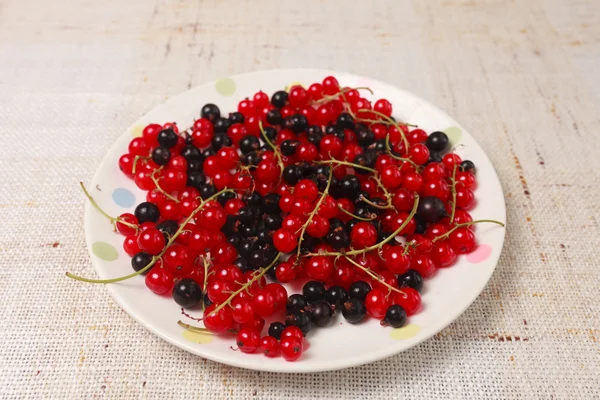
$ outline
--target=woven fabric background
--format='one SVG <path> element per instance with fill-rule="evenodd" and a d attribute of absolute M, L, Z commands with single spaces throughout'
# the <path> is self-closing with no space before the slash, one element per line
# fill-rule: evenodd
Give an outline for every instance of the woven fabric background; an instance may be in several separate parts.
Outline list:
<path fill-rule="evenodd" d="M 591 0 L 520 0 L 276 1 L 65 1 L 4 0 L 0 2 L 0 277 L 0 399 L 43 398 L 364 399 L 412 398 L 600 399 L 600 189 L 600 24 L 600 2 Z M 67 280 L 64 271 L 94 275 L 85 245 L 82 222 L 84 199 L 76 182 L 90 180 L 106 151 L 133 121 L 167 97 L 209 80 L 251 70 L 295 66 L 332 68 L 369 76 L 400 86 L 440 106 L 471 131 L 496 166 L 505 191 L 508 211 L 508 228 L 504 251 L 492 280 L 475 303 L 455 323 L 423 344 L 387 360 L 342 371 L 302 375 L 282 375 L 241 370 L 201 359 L 167 344 L 134 322 L 110 297 L 104 287 Z"/>

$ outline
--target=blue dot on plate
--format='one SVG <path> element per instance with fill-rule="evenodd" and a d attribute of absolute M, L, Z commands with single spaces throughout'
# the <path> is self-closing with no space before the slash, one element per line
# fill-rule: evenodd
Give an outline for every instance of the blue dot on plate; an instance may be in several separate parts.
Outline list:
<path fill-rule="evenodd" d="M 112 196 L 114 202 L 119 206 L 124 208 L 128 208 L 134 206 L 136 201 L 134 194 L 130 190 L 123 188 L 118 188 L 113 191 Z"/>

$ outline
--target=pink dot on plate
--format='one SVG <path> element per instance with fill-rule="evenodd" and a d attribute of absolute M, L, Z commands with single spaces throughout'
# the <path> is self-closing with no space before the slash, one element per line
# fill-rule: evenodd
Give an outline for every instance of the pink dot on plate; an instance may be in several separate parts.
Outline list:
<path fill-rule="evenodd" d="M 479 263 L 484 261 L 492 254 L 492 249 L 490 245 L 486 244 L 480 244 L 473 252 L 467 254 L 466 258 L 468 262 L 473 263 Z"/>

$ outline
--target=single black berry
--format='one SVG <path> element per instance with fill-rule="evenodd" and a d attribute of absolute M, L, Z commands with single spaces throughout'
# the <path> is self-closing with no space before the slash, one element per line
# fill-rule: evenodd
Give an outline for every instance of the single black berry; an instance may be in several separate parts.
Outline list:
<path fill-rule="evenodd" d="M 251 192 L 247 192 L 243 195 L 242 199 L 247 205 L 252 206 L 260 206 L 262 203 L 262 197 L 258 192 L 254 191 L 249 191 Z"/>
<path fill-rule="evenodd" d="M 199 190 L 201 198 L 204 200 L 208 199 L 210 197 L 216 193 L 216 189 L 213 185 L 209 184 L 205 184 L 201 186 Z"/>
<path fill-rule="evenodd" d="M 313 322 L 309 313 L 303 310 L 295 311 L 287 314 L 285 318 L 285 322 L 287 326 L 295 326 L 301 329 L 302 333 L 306 336 L 309 333 L 313 326 Z"/>
<path fill-rule="evenodd" d="M 283 142 L 282 142 L 280 147 L 282 155 L 289 156 L 295 154 L 297 146 L 301 143 L 300 142 L 296 140 L 287 140 Z"/>
<path fill-rule="evenodd" d="M 366 128 L 357 129 L 356 136 L 359 145 L 366 147 L 372 144 L 375 140 L 375 136 L 373 132 L 367 128 L 365 127 Z"/>
<path fill-rule="evenodd" d="M 407 320 L 407 316 L 405 310 L 400 305 L 394 304 L 387 309 L 384 319 L 384 322 L 394 328 L 398 328 L 403 327 Z"/>
<path fill-rule="evenodd" d="M 277 108 L 281 108 L 287 104 L 288 97 L 288 93 L 285 91 L 277 91 L 272 95 L 271 100 L 271 104 Z"/>
<path fill-rule="evenodd" d="M 184 308 L 190 308 L 195 306 L 199 304 L 203 297 L 202 291 L 198 283 L 191 279 L 183 279 L 176 284 L 173 289 L 172 295 L 177 304 Z"/>
<path fill-rule="evenodd" d="M 229 118 L 228 118 L 230 125 L 232 125 L 238 123 L 242 123 L 246 120 L 245 119 L 244 115 L 240 112 L 234 112 L 229 114 Z"/>
<path fill-rule="evenodd" d="M 338 309 L 348 300 L 349 296 L 347 290 L 340 286 L 333 286 L 326 290 L 325 300 L 332 306 Z"/>
<path fill-rule="evenodd" d="M 364 301 L 367 295 L 371 290 L 371 286 L 367 282 L 363 281 L 357 281 L 352 283 L 349 289 L 349 297 L 358 299 Z"/>
<path fill-rule="evenodd" d="M 430 151 L 430 155 L 428 160 L 427 163 L 428 164 L 433 162 L 440 163 L 442 162 L 443 158 L 442 154 L 438 152 L 434 151 Z"/>
<path fill-rule="evenodd" d="M 139 271 L 148 265 L 152 260 L 153 256 L 147 253 L 143 252 L 139 252 L 132 257 L 131 262 L 132 267 L 136 272 Z M 147 271 L 143 273 L 144 275 L 149 271 Z"/>
<path fill-rule="evenodd" d="M 344 129 L 347 129 L 354 130 L 355 126 L 353 117 L 348 113 L 344 112 L 342 112 L 338 117 L 336 123 L 337 127 Z"/>
<path fill-rule="evenodd" d="M 158 207 L 154 203 L 148 202 L 141 202 L 135 209 L 134 214 L 137 219 L 139 224 L 146 222 L 157 222 L 160 216 L 160 212 Z"/>
<path fill-rule="evenodd" d="M 269 193 L 263 197 L 263 201 L 261 207 L 262 213 L 275 214 L 282 212 L 279 206 L 280 195 L 276 193 Z"/>
<path fill-rule="evenodd" d="M 352 324 L 356 324 L 363 320 L 366 314 L 366 307 L 363 301 L 355 297 L 351 297 L 348 301 L 343 304 L 342 311 L 343 316 L 348 322 Z"/>
<path fill-rule="evenodd" d="M 270 127 L 265 127 L 263 130 L 263 134 L 272 142 L 274 142 L 277 136 L 277 130 L 274 129 L 276 128 Z"/>
<path fill-rule="evenodd" d="M 220 117 L 214 121 L 214 132 L 217 133 L 226 133 L 230 125 L 230 121 L 226 118 Z"/>
<path fill-rule="evenodd" d="M 286 325 L 280 322 L 274 322 L 270 324 L 268 331 L 268 335 L 273 337 L 278 340 L 281 338 L 281 335 L 283 331 L 286 327 Z"/>
<path fill-rule="evenodd" d="M 256 242 L 256 239 L 252 238 L 246 238 L 242 240 L 237 248 L 239 256 L 245 258 L 249 257 L 252 252 L 252 251 L 256 250 L 258 246 Z"/>
<path fill-rule="evenodd" d="M 165 148 L 170 148 L 176 145 L 178 140 L 178 136 L 176 132 L 171 128 L 167 128 L 162 130 L 161 130 L 158 135 L 158 143 L 162 146 L 167 147 Z"/>
<path fill-rule="evenodd" d="M 271 230 L 276 230 L 280 228 L 282 224 L 283 220 L 283 219 L 279 213 L 274 213 L 276 214 L 265 214 L 263 217 L 263 222 L 266 228 L 270 229 Z"/>
<path fill-rule="evenodd" d="M 296 185 L 301 178 L 302 180 L 302 171 L 299 166 L 295 165 L 290 165 L 286 167 L 285 168 L 283 172 L 283 178 L 286 183 L 290 185 Z"/>
<path fill-rule="evenodd" d="M 302 293 L 309 303 L 325 300 L 325 287 L 321 282 L 317 281 L 309 281 L 303 286 Z"/>
<path fill-rule="evenodd" d="M 331 246 L 338 250 L 348 247 L 350 244 L 350 239 L 349 234 L 344 230 L 340 230 L 342 231 L 337 231 L 332 233 L 328 235 L 327 240 Z"/>
<path fill-rule="evenodd" d="M 251 269 L 247 259 L 245 258 L 239 257 L 234 260 L 233 264 L 239 268 L 240 268 L 241 272 L 244 273 L 252 270 L 252 267 Z"/>
<path fill-rule="evenodd" d="M 186 185 L 192 187 L 193 187 L 199 190 L 205 184 L 206 180 L 206 179 L 205 175 L 200 172 L 190 172 L 187 176 L 187 181 Z"/>
<path fill-rule="evenodd" d="M 420 292 L 423 287 L 423 278 L 421 274 L 417 271 L 410 268 L 407 272 L 397 277 L 398 286 L 401 288 L 404 287 L 409 287 L 414 289 Z"/>
<path fill-rule="evenodd" d="M 317 302 L 313 303 L 307 307 L 307 311 L 311 314 L 312 319 L 315 325 L 319 327 L 324 327 L 328 325 L 332 320 L 333 312 L 332 308 L 328 302 L 322 301 Z"/>
<path fill-rule="evenodd" d="M 231 192 L 224 192 L 217 196 L 217 200 L 223 207 L 228 202 L 226 201 L 232 200 L 237 198 L 237 196 L 235 193 Z"/>
<path fill-rule="evenodd" d="M 431 223 L 435 223 L 442 219 L 446 214 L 445 206 L 443 201 L 437 197 L 429 196 L 422 199 L 419 203 L 417 211 L 417 215 L 422 218 L 426 222 Z"/>
<path fill-rule="evenodd" d="M 279 109 L 276 108 L 274 109 L 269 110 L 266 116 L 267 123 L 271 125 L 280 125 L 283 121 L 281 114 Z"/>
<path fill-rule="evenodd" d="M 156 229 L 157 229 L 161 232 L 162 232 L 165 237 L 166 241 L 168 241 L 177 231 L 179 227 L 179 224 L 174 220 L 166 220 L 156 225 Z"/>
<path fill-rule="evenodd" d="M 195 161 L 203 161 L 203 157 L 202 153 L 198 148 L 193 145 L 187 145 L 182 149 L 181 154 L 188 162 Z"/>
<path fill-rule="evenodd" d="M 265 228 L 258 230 L 257 239 L 258 243 L 262 246 L 267 245 L 272 245 L 273 243 L 273 237 L 274 231 L 271 230 L 266 228 Z"/>
<path fill-rule="evenodd" d="M 233 143 L 227 134 L 215 134 L 212 139 L 212 147 L 217 151 L 221 149 L 222 147 L 229 146 Z"/>
<path fill-rule="evenodd" d="M 243 137 L 240 141 L 239 146 L 240 150 L 243 154 L 247 154 L 260 148 L 260 143 L 259 139 L 255 136 L 251 135 L 248 135 Z"/>
<path fill-rule="evenodd" d="M 353 175 L 346 175 L 339 181 L 343 197 L 347 197 L 351 200 L 356 200 L 357 197 L 361 189 L 361 184 L 357 177 Z"/>
<path fill-rule="evenodd" d="M 197 172 L 202 172 L 203 168 L 203 163 L 199 161 L 190 161 L 188 162 L 187 171 L 188 173 Z"/>
<path fill-rule="evenodd" d="M 472 161 L 468 160 L 465 160 L 461 162 L 460 166 L 461 170 L 466 172 L 470 172 L 474 174 L 476 173 L 476 170 L 475 165 Z"/>
<path fill-rule="evenodd" d="M 308 303 L 307 299 L 302 295 L 300 294 L 293 294 L 288 297 L 286 305 L 286 309 L 287 313 L 295 311 L 304 310 Z"/>
<path fill-rule="evenodd" d="M 290 128 L 293 132 L 297 134 L 306 131 L 308 127 L 308 121 L 305 115 L 301 114 L 295 114 L 290 117 Z"/>
<path fill-rule="evenodd" d="M 202 118 L 206 118 L 209 120 L 214 122 L 216 120 L 220 117 L 220 111 L 218 107 L 214 104 L 208 103 L 203 106 L 201 110 L 201 116 Z"/>
<path fill-rule="evenodd" d="M 254 170 L 261 160 L 261 158 L 260 154 L 256 151 L 252 151 L 250 152 L 241 156 L 241 161 L 243 165 L 252 167 L 251 168 L 251 170 Z"/>
<path fill-rule="evenodd" d="M 169 149 L 163 146 L 157 146 L 152 152 L 152 159 L 157 165 L 162 166 L 168 163 L 171 157 L 171 153 L 170 153 Z"/>
<path fill-rule="evenodd" d="M 430 151 L 443 152 L 447 148 L 449 141 L 448 136 L 444 132 L 436 131 L 431 133 L 428 137 L 426 141 L 426 145 Z"/>
<path fill-rule="evenodd" d="M 366 167 L 371 168 L 370 161 L 366 155 L 364 154 L 359 154 L 354 157 L 353 163 L 359 165 Z M 355 172 L 360 175 L 367 175 L 371 173 L 371 172 L 365 169 L 359 168 L 355 168 Z"/>

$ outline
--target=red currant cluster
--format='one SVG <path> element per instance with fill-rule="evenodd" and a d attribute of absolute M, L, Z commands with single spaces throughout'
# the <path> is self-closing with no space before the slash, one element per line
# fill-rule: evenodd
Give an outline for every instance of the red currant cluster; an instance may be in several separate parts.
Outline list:
<path fill-rule="evenodd" d="M 186 329 L 207 333 L 236 332 L 238 349 L 250 353 L 259 350 L 271 358 L 281 354 L 288 360 L 295 360 L 303 353 L 304 337 L 313 327 L 329 325 L 336 310 L 350 323 L 360 323 L 367 315 L 395 328 L 403 326 L 409 316 L 420 310 L 423 279 L 456 262 L 457 256 L 475 250 L 474 222 L 468 211 L 474 207 L 475 165 L 448 151 L 448 137 L 442 132 L 427 133 L 393 119 L 391 102 L 380 98 L 373 105 L 358 92 L 369 88 L 341 88 L 333 76 L 305 88 L 298 85 L 269 97 L 262 91 L 239 102 L 237 111 L 223 117 L 217 105 L 206 104 L 192 127 L 181 132 L 175 123 L 148 125 L 119 160 L 120 169 L 148 194 L 145 202 L 138 205 L 133 213 L 110 219 L 125 237 L 123 247 L 132 258 L 133 274 L 105 282 L 113 282 L 144 273 L 147 287 L 158 295 L 170 294 L 183 308 L 204 307 L 203 329 L 180 322 Z M 305 282 L 301 293 L 289 295 L 283 284 L 299 280 Z M 261 337 L 266 319 L 282 314 L 286 319 L 270 324 L 267 336 Z"/>

